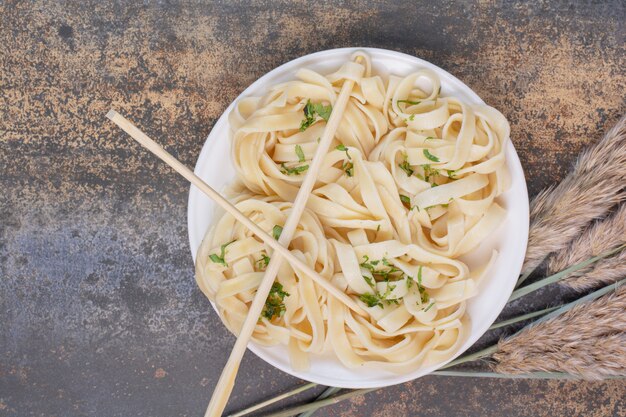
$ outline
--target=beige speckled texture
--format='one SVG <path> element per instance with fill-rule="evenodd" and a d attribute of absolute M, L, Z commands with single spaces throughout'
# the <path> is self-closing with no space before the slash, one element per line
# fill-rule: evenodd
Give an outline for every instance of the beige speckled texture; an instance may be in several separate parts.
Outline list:
<path fill-rule="evenodd" d="M 429 60 L 454 74 L 510 119 L 515 144 L 527 174 L 531 194 L 563 177 L 578 152 L 617 120 L 626 109 L 625 92 L 624 2 L 613 0 L 602 3 L 463 1 L 458 3 L 359 1 L 335 2 L 297 2 L 267 1 L 206 3 L 194 1 L 0 1 L 0 416 L 201 416 L 233 340 L 196 287 L 186 233 L 187 184 L 108 122 L 103 115 L 114 105 L 186 163 L 192 166 L 208 133 L 226 106 L 253 80 L 286 61 L 314 51 L 343 46 L 373 46 L 401 51 Z M 428 377 L 328 408 L 319 416 L 617 416 L 626 414 L 624 381 L 580 382 L 489 380 Z M 247 354 L 229 408 L 237 409 L 302 383 Z M 543 305 L 569 295 L 553 289 L 514 304 L 505 315 Z M 493 334 L 480 343 L 494 341 Z"/>

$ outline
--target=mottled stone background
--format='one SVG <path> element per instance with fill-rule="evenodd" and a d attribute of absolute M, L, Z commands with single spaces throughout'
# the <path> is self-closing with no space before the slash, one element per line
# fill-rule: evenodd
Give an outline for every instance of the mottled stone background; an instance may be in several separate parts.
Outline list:
<path fill-rule="evenodd" d="M 205 138 L 224 109 L 250 82 L 282 63 L 311 52 L 343 46 L 372 46 L 402 51 L 430 61 L 456 75 L 511 120 L 513 139 L 526 171 L 531 194 L 562 179 L 578 152 L 615 122 L 625 109 L 624 1 L 614 0 L 602 3 L 464 1 L 445 5 L 429 1 L 400 3 L 376 1 L 312 2 L 253 1 L 249 2 L 143 1 L 0 1 L 0 416 L 197 416 L 202 414 L 234 339 L 225 329 L 195 284 L 186 228 L 187 183 L 135 144 L 103 117 L 111 105 L 130 117 L 189 166 L 194 164 Z M 320 416 L 466 416 L 493 415 L 522 416 L 626 415 L 624 382 L 559 382 L 428 377 L 326 409 Z M 237 409 L 302 383 L 247 353 L 228 409 Z M 519 310 L 545 304 L 564 294 L 550 289 L 512 308 Z"/>

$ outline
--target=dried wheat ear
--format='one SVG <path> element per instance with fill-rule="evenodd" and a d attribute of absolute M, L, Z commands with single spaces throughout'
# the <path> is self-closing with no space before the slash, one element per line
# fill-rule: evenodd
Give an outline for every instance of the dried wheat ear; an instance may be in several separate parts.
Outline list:
<path fill-rule="evenodd" d="M 550 258 L 548 264 L 548 274 L 557 272 L 614 248 L 626 244 L 626 203 L 622 203 L 606 218 L 593 223 L 576 239 L 566 248 L 557 253 Z M 560 283 L 577 291 L 583 291 L 615 282 L 626 277 L 626 249 L 614 256 L 603 259 L 592 265 L 577 271 Z"/>
<path fill-rule="evenodd" d="M 605 135 L 603 139 L 583 152 L 576 163 L 572 172 L 559 184 L 542 191 L 531 202 L 531 221 L 527 254 L 522 273 L 533 271 L 549 254 L 563 249 L 586 228 L 589 222 L 605 216 L 610 209 L 626 199 L 625 181 L 626 175 L 626 116 L 623 116 L 617 124 Z"/>
<path fill-rule="evenodd" d="M 544 322 L 532 326 L 509 338 L 501 340 L 493 357 L 498 362 L 492 366 L 496 372 L 506 374 L 521 374 L 541 371 L 550 372 L 563 372 L 578 376 L 584 379 L 599 379 L 626 374 L 626 334 L 625 330 L 626 316 L 626 286 L 622 286 L 612 293 L 596 300 L 576 306 L 567 312 Z"/>

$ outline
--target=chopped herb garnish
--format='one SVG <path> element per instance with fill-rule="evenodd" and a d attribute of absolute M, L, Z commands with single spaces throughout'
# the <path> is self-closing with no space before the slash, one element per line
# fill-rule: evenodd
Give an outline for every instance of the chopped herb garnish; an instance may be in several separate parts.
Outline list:
<path fill-rule="evenodd" d="M 314 108 L 316 112 L 320 117 L 326 121 L 328 121 L 330 117 L 332 110 L 332 106 L 330 105 L 325 106 L 321 104 L 316 104 L 315 103 Z"/>
<path fill-rule="evenodd" d="M 431 302 L 429 306 L 425 309 L 422 311 L 427 312 L 435 303 L 433 302 L 435 301 Z"/>
<path fill-rule="evenodd" d="M 383 308 L 383 305 L 381 301 L 377 295 L 375 294 L 368 293 L 364 293 L 364 294 L 359 295 L 359 299 L 365 303 L 368 307 L 373 307 L 378 306 L 382 308 Z"/>
<path fill-rule="evenodd" d="M 390 294 L 396 287 L 396 285 L 394 285 L 387 283 L 386 291 L 385 292 L 381 297 L 381 298 L 386 299 Z"/>
<path fill-rule="evenodd" d="M 401 103 L 403 103 L 411 105 L 415 105 L 420 104 L 421 101 L 402 100 L 401 100 L 397 100 L 398 106 Z"/>
<path fill-rule="evenodd" d="M 457 170 L 446 170 L 447 173 L 449 178 L 452 179 L 457 179 L 455 178 L 456 176 Z"/>
<path fill-rule="evenodd" d="M 353 177 L 354 173 L 354 166 L 352 162 L 345 162 L 342 166 L 342 168 L 345 172 L 348 177 Z"/>
<path fill-rule="evenodd" d="M 277 240 L 279 239 L 284 228 L 278 225 L 275 225 L 272 230 L 272 236 Z"/>
<path fill-rule="evenodd" d="M 369 261 L 369 256 L 365 255 L 364 256 L 364 261 L 359 265 L 362 267 L 371 271 L 374 271 L 375 269 L 375 265 L 376 265 L 380 262 L 378 261 Z"/>
<path fill-rule="evenodd" d="M 431 154 L 428 150 L 429 149 L 424 149 L 423 152 L 424 156 L 428 159 L 434 162 L 438 162 L 440 161 L 439 158 Z"/>
<path fill-rule="evenodd" d="M 363 268 L 367 269 L 376 275 L 382 276 L 385 280 L 389 280 L 389 275 L 395 273 L 400 272 L 400 270 L 392 265 L 386 258 L 382 258 L 382 260 L 374 260 L 370 261 L 368 255 L 364 255 L 364 261 L 359 265 Z M 388 268 L 382 269 L 377 269 L 377 267 L 380 263 Z"/>
<path fill-rule="evenodd" d="M 388 298 L 396 287 L 396 285 L 388 284 L 384 295 L 377 291 L 374 293 L 366 293 L 359 295 L 359 299 L 365 303 L 369 307 L 373 307 L 378 306 L 383 308 L 383 301 L 389 303 L 399 304 L 400 299 L 394 298 Z M 374 284 L 368 277 L 362 276 L 366 281 L 374 289 Z"/>
<path fill-rule="evenodd" d="M 437 168 L 433 168 L 428 164 L 424 165 L 421 165 L 424 171 L 425 181 L 429 182 L 430 178 L 433 176 L 439 175 L 439 170 L 435 169 Z"/>
<path fill-rule="evenodd" d="M 233 240 L 229 242 L 222 245 L 221 244 L 220 251 L 220 255 L 214 254 L 210 254 L 209 257 L 212 262 L 220 264 L 224 266 L 224 267 L 228 267 L 228 265 L 225 260 L 225 253 L 226 247 L 236 241 L 237 240 Z"/>
<path fill-rule="evenodd" d="M 375 285 L 373 278 L 363 275 L 362 276 L 363 278 L 369 286 L 373 288 Z"/>
<path fill-rule="evenodd" d="M 414 121 L 415 115 L 416 114 L 411 114 L 408 119 L 410 121 Z"/>
<path fill-rule="evenodd" d="M 381 226 L 382 225 L 378 224 L 376 230 L 376 232 L 379 232 L 381 227 Z"/>
<path fill-rule="evenodd" d="M 451 198 L 453 197 L 449 198 L 448 203 L 442 204 L 440 205 L 444 208 L 448 208 L 450 203 L 455 199 Z"/>
<path fill-rule="evenodd" d="M 425 138 L 425 141 L 431 140 L 435 140 L 436 138 L 429 136 Z"/>
<path fill-rule="evenodd" d="M 270 261 L 270 257 L 265 254 L 262 254 L 261 259 L 257 260 L 256 263 L 257 264 L 259 269 L 266 269 Z"/>
<path fill-rule="evenodd" d="M 310 102 L 308 99 L 307 102 L 303 110 L 305 118 L 301 123 L 300 127 L 300 131 L 304 131 L 313 124 L 317 121 L 317 115 L 328 122 L 330 115 L 332 111 L 332 106 L 330 105 L 315 104 Z"/>
<path fill-rule="evenodd" d="M 426 291 L 422 284 L 422 272 L 423 266 L 420 265 L 418 270 L 417 281 L 418 290 L 420 294 L 421 302 L 423 304 L 429 301 L 430 298 L 428 293 Z"/>
<path fill-rule="evenodd" d="M 285 313 L 286 309 L 284 302 L 284 298 L 289 296 L 290 294 L 284 291 L 281 283 L 274 282 L 266 300 L 265 305 L 262 311 L 261 315 L 271 321 L 275 317 L 281 317 Z"/>
<path fill-rule="evenodd" d="M 412 207 L 410 206 L 411 202 L 410 197 L 400 194 L 400 199 L 403 205 L 408 209 L 409 209 Z"/>
<path fill-rule="evenodd" d="M 410 289 L 414 283 L 414 280 L 412 276 L 406 275 L 407 281 L 407 288 Z"/>
<path fill-rule="evenodd" d="M 334 149 L 345 152 L 348 159 L 351 159 L 351 157 L 349 154 L 349 150 L 345 145 L 341 144 Z"/>
<path fill-rule="evenodd" d="M 410 177 L 414 172 L 414 171 L 408 161 L 408 157 L 405 153 L 404 158 L 404 159 L 398 166 Z"/>
<path fill-rule="evenodd" d="M 306 160 L 305 157 L 304 153 L 301 146 L 297 144 L 295 147 L 295 152 L 299 159 L 299 162 L 303 162 Z"/>
<path fill-rule="evenodd" d="M 421 303 L 423 304 L 429 301 L 430 300 L 430 296 L 429 295 L 426 291 L 424 287 L 420 286 L 418 286 L 421 298 Z"/>
<path fill-rule="evenodd" d="M 300 131 L 304 131 L 314 123 L 315 123 L 316 119 L 312 103 L 308 100 L 303 110 L 305 117 L 305 118 L 301 123 L 300 127 Z"/>
<path fill-rule="evenodd" d="M 354 166 L 352 162 L 347 162 L 347 161 L 342 164 L 342 170 L 345 171 L 345 172 L 348 177 L 352 177 L 354 174 Z M 349 153 L 349 149 L 344 145 L 340 143 L 335 149 L 346 153 L 348 160 L 351 160 L 351 157 Z"/>
<path fill-rule="evenodd" d="M 286 175 L 299 175 L 309 169 L 309 164 L 300 166 L 292 167 L 287 167 L 283 162 L 281 165 L 281 172 Z"/>

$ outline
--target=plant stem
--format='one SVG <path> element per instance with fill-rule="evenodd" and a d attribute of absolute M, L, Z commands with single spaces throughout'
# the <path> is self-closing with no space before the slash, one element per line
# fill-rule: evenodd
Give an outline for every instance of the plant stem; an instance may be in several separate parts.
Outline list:
<path fill-rule="evenodd" d="M 581 262 L 555 274 L 513 291 L 508 301 L 510 302 L 539 289 L 549 284 L 556 282 L 572 273 L 600 260 L 620 251 L 626 247 L 626 245 L 622 245 L 618 247 L 582 262 Z"/>
<path fill-rule="evenodd" d="M 620 286 L 626 284 L 626 278 L 625 278 L 615 283 L 611 284 L 604 287 L 576 300 L 564 305 L 556 310 L 530 324 L 537 324 L 543 322 L 560 315 L 568 311 L 575 306 L 580 304 L 594 300 L 616 289 Z"/>
<path fill-rule="evenodd" d="M 342 401 L 359 395 L 363 395 L 372 391 L 379 389 L 380 388 L 370 388 L 368 389 L 360 389 L 349 391 L 346 393 L 334 396 L 321 400 L 287 409 L 279 412 L 264 415 L 264 417 L 288 417 L 302 412 L 313 411 L 326 406 L 338 403 Z"/>
<path fill-rule="evenodd" d="M 265 401 L 230 415 L 227 417 L 239 417 L 244 416 L 250 414 L 255 411 L 265 407 L 281 400 L 300 393 L 313 388 L 319 385 L 314 383 L 309 383 L 275 397 L 269 399 Z"/>
<path fill-rule="evenodd" d="M 520 276 L 515 286 L 515 288 L 517 288 L 536 270 L 536 267 L 535 267 L 530 270 L 526 272 L 526 273 Z"/>
<path fill-rule="evenodd" d="M 322 400 L 336 393 L 341 390 L 341 388 L 335 387 L 328 387 L 325 391 L 320 394 L 315 401 Z M 316 410 L 312 410 L 300 414 L 296 417 L 309 417 L 313 415 L 314 414 Z"/>
<path fill-rule="evenodd" d="M 552 307 L 548 308 L 538 311 L 529 313 L 519 316 L 493 324 L 488 330 L 492 330 L 503 327 L 533 318 L 554 311 L 560 307 Z"/>
<path fill-rule="evenodd" d="M 494 353 L 497 349 L 497 344 L 488 347 L 472 354 L 462 356 L 439 368 L 440 369 L 445 369 L 464 363 L 469 362 L 489 356 Z"/>

